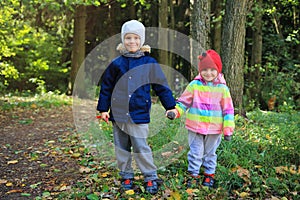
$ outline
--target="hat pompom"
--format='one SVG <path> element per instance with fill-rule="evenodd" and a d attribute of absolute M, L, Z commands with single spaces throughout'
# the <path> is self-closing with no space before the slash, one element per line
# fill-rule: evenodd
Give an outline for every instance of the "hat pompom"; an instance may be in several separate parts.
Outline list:
<path fill-rule="evenodd" d="M 199 61 L 198 66 L 199 72 L 203 70 L 203 69 L 212 68 L 216 69 L 220 74 L 222 71 L 222 62 L 220 57 L 218 53 L 215 51 L 211 49 L 210 49 L 198 56 Z"/>

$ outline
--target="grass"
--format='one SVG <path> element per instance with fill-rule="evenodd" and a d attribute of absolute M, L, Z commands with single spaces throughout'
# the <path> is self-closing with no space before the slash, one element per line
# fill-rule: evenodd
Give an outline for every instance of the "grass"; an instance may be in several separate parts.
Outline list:
<path fill-rule="evenodd" d="M 32 108 L 34 109 L 40 107 L 46 108 L 57 107 L 65 105 L 71 105 L 72 103 L 72 98 L 69 97 L 65 95 L 62 95 L 56 94 L 52 92 L 51 92 L 46 93 L 41 95 L 40 94 L 32 95 L 25 95 L 25 94 L 21 96 L 19 95 L 15 95 L 7 94 L 9 95 L 0 96 L 0 109 L 6 111 L 13 110 L 11 109 L 18 108 L 30 109 Z"/>
<path fill-rule="evenodd" d="M 187 176 L 186 172 L 187 166 L 186 154 L 188 150 L 187 139 L 187 132 L 184 127 L 184 119 L 169 120 L 164 117 L 164 112 L 160 105 L 154 105 L 152 111 L 152 121 L 150 125 L 150 134 L 149 143 L 152 148 L 156 163 L 159 168 L 159 175 L 164 181 L 159 194 L 155 195 L 157 198 L 174 199 L 272 199 L 299 199 L 300 181 L 300 115 L 299 111 L 284 112 L 280 113 L 257 110 L 247 113 L 247 119 L 239 116 L 235 117 L 236 127 L 232 142 L 223 141 L 217 151 L 218 157 L 218 165 L 216 174 L 217 188 L 212 190 L 200 186 L 191 190 L 187 189 L 184 183 Z M 143 179 L 138 172 L 135 178 L 138 192 L 130 194 L 120 192 L 118 182 L 119 175 L 115 168 L 114 151 L 112 141 L 111 126 L 103 122 L 97 123 L 92 122 L 88 131 L 80 134 L 80 140 L 78 144 L 86 144 L 85 154 L 77 161 L 83 166 L 92 169 L 89 173 L 85 174 L 85 178 L 73 185 L 71 190 L 60 192 L 55 199 L 152 199 L 150 195 L 143 192 Z M 22 97 L 0 97 L 0 105 L 2 110 L 8 110 L 19 107 L 29 109 L 36 106 L 47 107 L 63 105 L 71 105 L 71 99 L 64 96 L 48 94 L 44 96 Z"/>
<path fill-rule="evenodd" d="M 223 141 L 217 151 L 218 155 L 218 165 L 216 175 L 218 183 L 217 189 L 213 191 L 200 189 L 189 191 L 183 183 L 185 182 L 187 165 L 186 154 L 188 150 L 187 141 L 187 137 L 183 119 L 178 119 L 171 121 L 165 118 L 163 110 L 160 106 L 154 104 L 152 114 L 152 121 L 150 125 L 150 133 L 149 143 L 153 150 L 154 157 L 156 161 L 156 166 L 162 166 L 159 171 L 160 176 L 164 179 L 164 184 L 162 188 L 163 194 L 170 190 L 169 196 L 173 197 L 180 196 L 181 199 L 186 199 L 191 196 L 200 198 L 209 197 L 208 199 L 251 198 L 256 198 L 260 199 L 276 197 L 280 198 L 297 199 L 300 189 L 300 139 L 299 131 L 300 113 L 296 111 L 285 113 L 269 112 L 256 110 L 247 114 L 248 119 L 238 116 L 235 117 L 236 127 L 232 142 Z M 106 136 L 111 142 L 112 140 L 110 127 L 105 126 L 97 130 L 98 135 L 102 128 Z M 139 194 L 134 198 L 141 198 L 144 196 Z M 103 146 L 97 151 L 99 152 L 103 151 Z"/>

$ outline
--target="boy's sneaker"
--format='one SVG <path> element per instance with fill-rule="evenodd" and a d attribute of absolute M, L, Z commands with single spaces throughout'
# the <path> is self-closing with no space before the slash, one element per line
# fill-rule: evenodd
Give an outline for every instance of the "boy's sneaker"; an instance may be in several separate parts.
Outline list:
<path fill-rule="evenodd" d="M 125 190 L 132 190 L 133 188 L 133 180 L 131 179 L 123 179 L 121 182 L 122 188 Z"/>
<path fill-rule="evenodd" d="M 190 175 L 190 177 L 188 179 L 187 184 L 187 188 L 192 188 L 193 186 L 197 186 L 200 182 L 200 176 L 199 175 L 197 176 Z"/>
<path fill-rule="evenodd" d="M 205 186 L 210 187 L 208 188 L 213 188 L 214 186 L 215 181 L 214 178 L 214 174 L 204 174 L 204 179 L 202 185 Z"/>
<path fill-rule="evenodd" d="M 150 181 L 146 182 L 145 190 L 151 194 L 155 194 L 157 193 L 159 188 L 158 183 L 156 180 L 148 180 Z"/>

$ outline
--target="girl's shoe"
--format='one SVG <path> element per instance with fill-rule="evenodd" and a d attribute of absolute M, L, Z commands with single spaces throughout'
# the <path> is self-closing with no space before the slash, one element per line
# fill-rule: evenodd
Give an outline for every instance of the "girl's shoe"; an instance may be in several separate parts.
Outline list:
<path fill-rule="evenodd" d="M 206 187 L 213 188 L 214 186 L 215 181 L 214 178 L 214 174 L 204 174 L 204 179 L 202 183 L 203 186 L 208 186 Z"/>
<path fill-rule="evenodd" d="M 125 190 L 132 190 L 133 188 L 133 180 L 131 179 L 123 179 L 121 182 L 122 188 Z"/>
<path fill-rule="evenodd" d="M 159 185 L 158 187 L 158 182 L 155 180 L 148 180 L 150 181 L 146 182 L 145 190 L 151 194 L 156 194 L 158 191 Z"/>

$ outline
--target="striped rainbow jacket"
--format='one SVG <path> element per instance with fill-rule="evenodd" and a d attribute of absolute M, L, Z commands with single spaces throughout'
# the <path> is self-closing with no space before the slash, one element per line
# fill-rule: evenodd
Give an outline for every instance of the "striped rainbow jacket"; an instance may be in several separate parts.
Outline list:
<path fill-rule="evenodd" d="M 207 83 L 203 79 L 200 74 L 192 81 L 189 84 L 183 93 L 178 99 L 176 104 L 176 108 L 181 116 L 185 112 L 187 112 L 186 117 L 186 125 L 185 123 L 187 129 L 197 133 L 206 135 L 209 134 L 217 134 L 232 135 L 234 130 L 235 125 L 234 120 L 234 109 L 229 89 L 226 84 L 226 82 L 221 72 L 216 79 L 212 82 Z"/>

